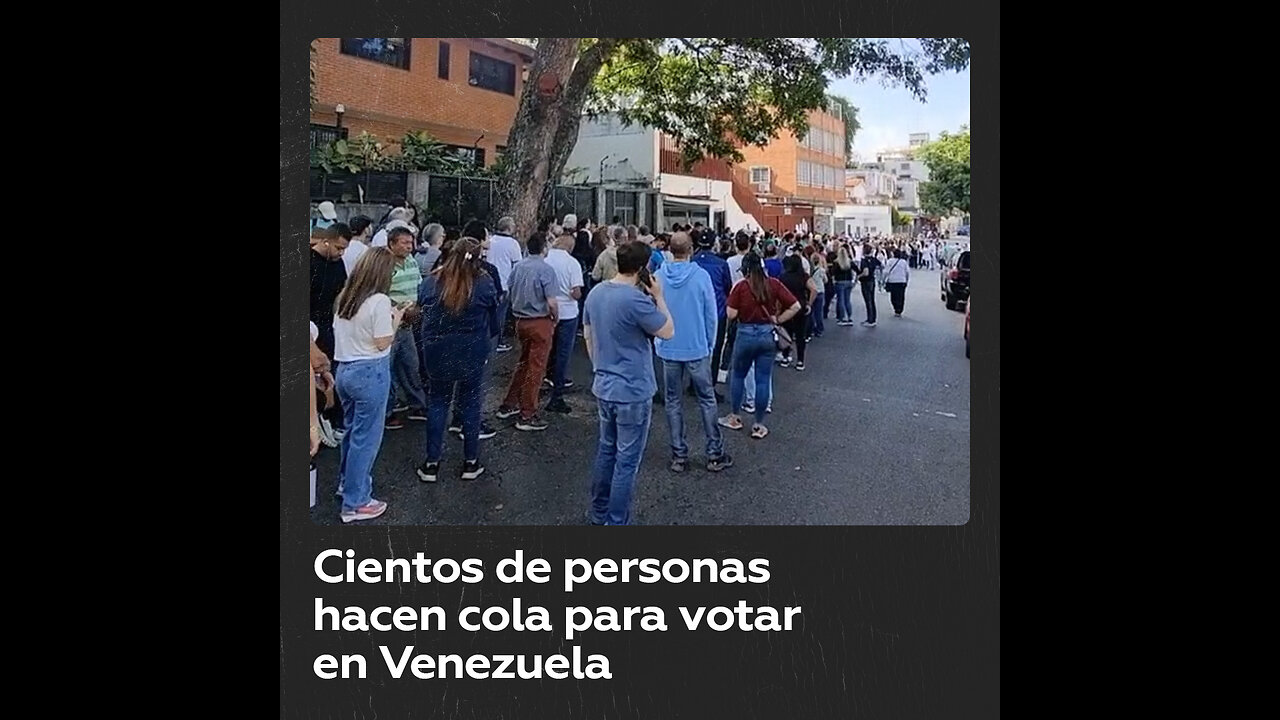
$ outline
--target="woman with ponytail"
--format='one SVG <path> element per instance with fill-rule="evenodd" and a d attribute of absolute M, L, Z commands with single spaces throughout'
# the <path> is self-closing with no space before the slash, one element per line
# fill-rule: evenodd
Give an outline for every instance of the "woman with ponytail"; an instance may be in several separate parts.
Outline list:
<path fill-rule="evenodd" d="M 438 270 L 424 279 L 419 289 L 418 303 L 423 315 L 418 337 L 428 388 L 427 454 L 417 473 L 424 482 L 434 482 L 438 479 L 447 417 L 456 386 L 458 411 L 461 417 L 464 462 L 460 476 L 465 480 L 475 479 L 485 472 L 479 458 L 484 370 L 500 326 L 497 289 L 481 258 L 480 244 L 475 238 L 462 237 L 451 246 Z"/>

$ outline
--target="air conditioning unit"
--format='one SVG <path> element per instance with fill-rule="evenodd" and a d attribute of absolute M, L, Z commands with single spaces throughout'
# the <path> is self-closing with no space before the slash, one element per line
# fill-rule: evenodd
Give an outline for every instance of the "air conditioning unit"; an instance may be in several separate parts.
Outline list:
<path fill-rule="evenodd" d="M 756 189 L 758 192 L 765 193 L 769 192 L 770 188 L 770 183 L 766 181 L 767 182 L 762 182 L 756 183 Z"/>

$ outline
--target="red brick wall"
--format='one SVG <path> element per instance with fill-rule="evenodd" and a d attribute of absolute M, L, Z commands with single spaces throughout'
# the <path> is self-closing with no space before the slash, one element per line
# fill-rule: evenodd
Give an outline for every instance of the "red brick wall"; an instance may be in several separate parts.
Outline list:
<path fill-rule="evenodd" d="M 344 104 L 344 125 L 353 137 L 364 130 L 379 136 L 386 144 L 397 140 L 408 130 L 426 130 L 441 142 L 471 147 L 482 133 L 478 146 L 486 150 L 486 164 L 494 163 L 497 147 L 506 145 L 523 86 L 522 69 L 529 63 L 517 53 L 473 38 L 411 38 L 408 70 L 340 53 L 339 38 L 320 38 L 317 42 L 317 103 L 311 114 L 311 122 L 331 126 L 335 124 L 334 106 Z M 515 64 L 515 96 L 469 85 L 470 51 Z M 441 40 L 450 44 L 449 80 L 438 78 L 438 57 Z"/>

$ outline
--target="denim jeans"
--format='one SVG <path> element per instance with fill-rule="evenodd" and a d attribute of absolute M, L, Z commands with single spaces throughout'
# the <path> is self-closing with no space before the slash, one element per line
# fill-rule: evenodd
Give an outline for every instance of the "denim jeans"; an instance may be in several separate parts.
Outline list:
<path fill-rule="evenodd" d="M 593 524 L 625 525 L 630 523 L 631 501 L 635 480 L 646 446 L 652 411 L 652 399 L 628 403 L 613 402 L 601 399 L 598 403 L 599 431 L 598 448 L 593 471 L 589 519 Z"/>
<path fill-rule="evenodd" d="M 836 281 L 837 307 L 837 319 L 840 321 L 852 320 L 852 315 L 851 296 L 853 281 Z"/>
<path fill-rule="evenodd" d="M 494 348 L 508 340 L 511 336 L 509 325 L 511 323 L 510 304 L 510 292 L 504 292 L 498 304 L 499 327 L 497 336 L 494 343 Z"/>
<path fill-rule="evenodd" d="M 873 282 L 861 282 L 861 288 L 862 294 L 866 308 L 866 322 L 875 324 L 877 316 L 875 297 L 876 288 Z"/>
<path fill-rule="evenodd" d="M 392 383 L 389 389 L 386 416 L 390 417 L 395 404 L 397 394 L 403 395 L 412 409 L 426 410 L 426 395 L 419 366 L 419 355 L 412 329 L 408 327 L 401 327 L 396 332 L 390 356 L 390 368 L 392 375 Z"/>
<path fill-rule="evenodd" d="M 567 371 L 576 340 L 576 333 L 579 321 L 577 317 L 558 321 L 554 331 L 549 374 L 554 386 L 550 398 L 553 402 L 562 398 L 567 377 Z"/>
<path fill-rule="evenodd" d="M 809 330 L 811 334 L 816 336 L 824 333 L 825 329 L 823 309 L 825 306 L 825 292 L 818 293 L 813 307 L 815 309 L 810 313 Z"/>
<path fill-rule="evenodd" d="M 447 418 L 456 388 L 457 400 L 453 406 L 455 417 L 460 417 L 463 431 L 463 452 L 465 461 L 479 460 L 481 409 L 484 387 L 482 366 L 471 376 L 462 380 L 432 380 L 428 381 L 427 431 L 427 442 L 426 461 L 439 462 L 442 457 Z"/>
<path fill-rule="evenodd" d="M 756 395 L 755 372 L 754 365 L 748 368 L 747 373 L 744 379 L 744 403 L 754 405 Z M 772 377 L 770 376 L 768 385 L 769 393 L 769 398 L 773 397 Z"/>
<path fill-rule="evenodd" d="M 670 441 L 673 457 L 684 459 L 689 458 L 689 448 L 685 441 L 682 393 L 686 371 L 691 378 L 696 395 L 706 441 L 706 452 L 708 460 L 720 457 L 723 453 L 723 439 L 717 421 L 717 405 L 713 390 L 714 380 L 711 375 L 712 369 L 710 357 L 692 361 L 678 361 L 664 360 L 665 388 L 665 409 L 670 432 Z"/>
<path fill-rule="evenodd" d="M 379 451 L 384 432 L 385 411 L 390 389 L 390 356 L 381 358 L 340 363 L 335 380 L 338 394 L 342 399 L 346 432 L 340 445 L 339 485 L 342 489 L 342 511 L 350 511 L 367 504 L 371 500 L 372 486 L 371 472 Z"/>
<path fill-rule="evenodd" d="M 771 381 L 774 356 L 776 348 L 773 338 L 772 325 L 766 324 L 740 324 L 735 343 L 733 365 L 731 376 L 731 394 L 732 410 L 736 415 L 741 409 L 744 398 L 745 379 L 749 369 L 754 369 L 755 391 L 755 422 L 762 425 L 771 396 Z"/>

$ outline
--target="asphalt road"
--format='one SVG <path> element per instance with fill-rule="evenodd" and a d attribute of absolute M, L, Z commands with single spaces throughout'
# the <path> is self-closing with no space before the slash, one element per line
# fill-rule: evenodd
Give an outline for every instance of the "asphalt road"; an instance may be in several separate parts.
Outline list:
<path fill-rule="evenodd" d="M 755 441 L 744 431 L 722 430 L 735 466 L 719 473 L 706 472 L 703 435 L 694 399 L 685 398 L 686 439 L 691 449 L 690 467 L 683 475 L 669 472 L 670 444 L 664 407 L 655 404 L 649 439 L 634 493 L 633 521 L 643 525 L 959 525 L 970 518 L 970 365 L 964 354 L 963 312 L 947 311 L 940 299 L 937 272 L 913 271 L 903 318 L 894 318 L 887 293 L 877 293 L 878 327 L 836 327 L 834 303 L 824 336 L 809 344 L 805 372 L 775 366 L 775 411 L 765 419 L 771 435 Z M 529 434 L 493 417 L 518 356 L 518 348 L 491 361 L 492 378 L 484 415 L 499 434 L 480 445 L 485 474 L 475 481 L 461 481 L 461 439 L 448 437 L 438 483 L 421 483 L 415 472 L 425 453 L 425 422 L 407 421 L 404 429 L 386 432 L 374 472 L 374 496 L 390 504 L 382 518 L 358 524 L 418 525 L 583 525 L 598 431 L 589 360 L 579 340 L 569 373 L 578 386 L 565 395 L 572 414 L 546 413 L 549 429 Z M 311 518 L 318 524 L 339 524 L 336 485 L 339 450 L 322 447 L 318 455 L 318 501 Z M 854 319 L 863 320 L 865 311 L 856 286 L 853 297 Z"/>

